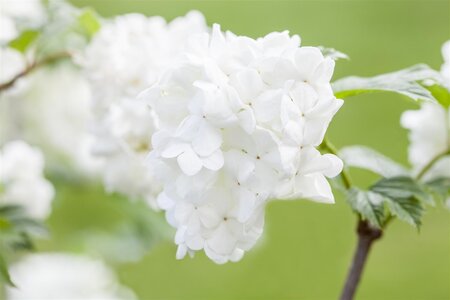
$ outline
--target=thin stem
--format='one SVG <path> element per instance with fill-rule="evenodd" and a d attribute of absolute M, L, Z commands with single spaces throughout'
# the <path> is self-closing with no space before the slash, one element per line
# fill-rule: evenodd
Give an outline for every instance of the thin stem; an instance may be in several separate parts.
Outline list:
<path fill-rule="evenodd" d="M 368 224 L 367 221 L 359 220 L 357 228 L 358 240 L 357 248 L 353 257 L 352 263 L 341 295 L 339 300 L 351 300 L 354 296 L 362 275 L 367 259 L 370 250 L 373 242 L 381 238 L 382 234 L 382 230 L 373 227 Z"/>
<path fill-rule="evenodd" d="M 323 149 L 324 149 L 330 153 L 334 154 L 334 155 L 338 156 L 338 149 L 326 138 L 325 138 L 321 145 Z M 344 168 L 340 174 L 344 185 L 346 189 L 350 189 L 352 186 L 352 185 L 349 173 L 348 172 L 344 166 Z"/>
<path fill-rule="evenodd" d="M 19 73 L 6 83 L 0 84 L 0 91 L 6 90 L 14 85 L 16 81 L 23 77 L 27 75 L 36 69 L 40 67 L 59 60 L 62 59 L 71 57 L 70 56 L 70 54 L 66 52 L 60 52 L 62 53 L 57 53 L 49 56 L 45 58 L 40 61 L 34 62 L 27 66 L 24 70 Z"/>
<path fill-rule="evenodd" d="M 442 158 L 447 155 L 450 155 L 450 150 L 447 150 L 447 151 L 440 154 L 435 157 L 423 167 L 416 177 L 417 179 L 421 179 L 434 165 L 434 164 Z"/>

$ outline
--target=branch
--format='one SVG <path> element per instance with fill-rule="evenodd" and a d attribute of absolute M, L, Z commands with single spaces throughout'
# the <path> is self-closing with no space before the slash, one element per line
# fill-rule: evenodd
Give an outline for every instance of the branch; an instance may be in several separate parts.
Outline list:
<path fill-rule="evenodd" d="M 67 52 L 60 52 L 62 53 L 57 53 L 49 56 L 39 61 L 34 62 L 26 67 L 25 69 L 13 77 L 12 79 L 5 83 L 0 84 L 0 92 L 5 90 L 8 89 L 14 85 L 16 81 L 23 77 L 24 77 L 36 69 L 42 66 L 52 63 L 61 59 L 69 58 L 72 56 Z"/>
<path fill-rule="evenodd" d="M 360 281 L 363 270 L 366 263 L 369 252 L 374 241 L 380 239 L 382 235 L 382 230 L 375 228 L 371 226 L 367 222 L 360 219 L 357 226 L 358 242 L 357 246 L 347 278 L 341 295 L 339 300 L 351 300 L 354 296 L 357 288 Z"/>
<path fill-rule="evenodd" d="M 440 154 L 439 154 L 435 157 L 423 167 L 416 177 L 419 180 L 433 167 L 435 163 L 445 156 L 448 155 L 450 155 L 450 150 L 447 150 L 447 151 Z"/>

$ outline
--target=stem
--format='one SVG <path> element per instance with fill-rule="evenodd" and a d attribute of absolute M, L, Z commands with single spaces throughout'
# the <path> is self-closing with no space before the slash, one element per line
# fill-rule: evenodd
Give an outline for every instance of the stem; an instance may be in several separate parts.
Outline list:
<path fill-rule="evenodd" d="M 440 154 L 435 157 L 423 167 L 423 169 L 418 173 L 416 177 L 418 180 L 422 178 L 434 165 L 435 163 L 445 156 L 450 154 L 450 150 L 447 150 L 447 151 Z"/>
<path fill-rule="evenodd" d="M 335 155 L 338 156 L 338 151 L 336 147 L 326 138 L 325 138 L 322 143 L 321 145 L 323 149 L 324 149 L 330 153 Z M 350 189 L 352 185 L 349 173 L 348 172 L 344 167 L 340 175 L 342 179 L 344 185 L 346 189 Z"/>
<path fill-rule="evenodd" d="M 66 52 L 60 52 L 62 53 L 57 53 L 49 56 L 37 62 L 34 62 L 29 65 L 22 71 L 15 76 L 9 81 L 2 84 L 0 84 L 0 92 L 9 88 L 13 86 L 17 80 L 27 75 L 36 69 L 47 64 L 57 61 L 61 59 L 68 58 L 70 57 L 70 54 Z"/>
<path fill-rule="evenodd" d="M 382 229 L 375 228 L 371 226 L 365 221 L 359 219 L 357 231 L 358 235 L 358 241 L 357 246 L 348 275 L 341 295 L 340 300 L 351 300 L 353 299 L 357 288 L 360 281 L 363 270 L 368 257 L 369 252 L 374 242 L 382 237 L 383 231 Z M 443 157 L 450 154 L 450 150 L 438 155 L 429 162 L 418 174 L 416 178 L 420 179 L 431 169 L 433 165 Z M 391 214 L 384 224 L 383 229 L 394 219 Z"/>
<path fill-rule="evenodd" d="M 369 252 L 374 241 L 380 239 L 382 235 L 382 230 L 370 226 L 367 222 L 360 219 L 357 226 L 358 242 L 356 250 L 353 259 L 352 264 L 348 273 L 346 281 L 341 295 L 340 300 L 352 300 L 355 294 L 357 288 L 360 281 L 363 270 L 366 263 Z"/>

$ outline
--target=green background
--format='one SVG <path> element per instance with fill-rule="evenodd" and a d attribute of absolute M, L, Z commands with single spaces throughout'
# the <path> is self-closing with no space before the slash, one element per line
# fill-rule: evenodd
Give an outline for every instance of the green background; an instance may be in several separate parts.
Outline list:
<path fill-rule="evenodd" d="M 116 266 L 121 281 L 133 289 L 140 299 L 336 299 L 344 280 L 355 243 L 355 218 L 341 195 L 337 194 L 336 205 L 318 204 L 306 201 L 280 201 L 271 203 L 267 208 L 265 233 L 258 245 L 239 262 L 218 266 L 199 252 L 194 259 L 175 260 L 175 245 L 168 239 L 156 244 L 141 260 Z M 105 17 L 130 12 L 137 12 L 149 15 L 161 15 L 170 20 L 192 9 L 198 9 L 205 15 L 209 24 L 216 22 L 225 30 L 230 30 L 238 34 L 258 37 L 273 31 L 287 30 L 302 37 L 302 45 L 322 45 L 336 48 L 350 56 L 351 60 L 337 62 L 334 79 L 350 75 L 368 76 L 400 69 L 421 62 L 438 69 L 442 62 L 440 50 L 442 44 L 450 38 L 450 1 L 185 1 L 149 1 L 73 0 L 77 6 L 91 6 Z M 357 299 L 450 299 L 450 214 L 441 207 L 428 209 L 420 234 L 407 224 L 396 221 L 389 227 L 382 241 L 376 244 L 371 254 Z M 418 107 L 413 103 L 398 95 L 384 93 L 360 96 L 348 99 L 334 120 L 329 131 L 330 138 L 338 146 L 357 144 L 369 145 L 403 163 L 407 163 L 407 134 L 399 125 L 399 118 L 403 110 Z M 49 224 L 54 239 L 41 244 L 42 250 L 65 250 L 68 238 L 75 231 L 92 228 L 106 228 L 130 216 L 118 197 L 106 197 L 100 188 L 60 183 L 52 217 Z M 352 171 L 353 178 L 361 187 L 369 184 L 377 177 L 360 171 Z"/>

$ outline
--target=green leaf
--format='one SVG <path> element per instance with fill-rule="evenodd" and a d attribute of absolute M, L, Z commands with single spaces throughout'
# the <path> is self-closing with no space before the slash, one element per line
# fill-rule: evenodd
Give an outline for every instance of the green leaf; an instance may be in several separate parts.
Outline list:
<path fill-rule="evenodd" d="M 9 43 L 9 47 L 13 48 L 22 53 L 25 53 L 28 48 L 36 41 L 39 36 L 40 35 L 38 31 L 30 30 L 29 30 L 22 32 L 21 35 Z"/>
<path fill-rule="evenodd" d="M 4 282 L 12 286 L 14 286 L 14 284 L 11 279 L 6 262 L 1 253 L 0 254 L 0 282 Z"/>
<path fill-rule="evenodd" d="M 95 11 L 90 8 L 85 8 L 78 17 L 78 21 L 80 26 L 83 30 L 88 36 L 90 38 L 95 35 L 96 32 L 101 28 L 101 24 L 99 20 L 98 16 Z"/>
<path fill-rule="evenodd" d="M 392 215 L 393 215 L 415 227 L 419 228 L 421 224 L 421 219 L 424 211 L 423 207 L 418 199 L 413 197 L 407 198 L 395 198 L 385 197 L 384 199 Z"/>
<path fill-rule="evenodd" d="M 354 211 L 361 215 L 361 217 L 369 222 L 373 227 L 381 228 L 384 222 L 385 218 L 384 208 L 383 201 L 383 197 L 375 193 L 368 191 L 364 191 L 356 188 L 352 188 L 348 193 L 347 198 L 348 202 Z"/>
<path fill-rule="evenodd" d="M 441 85 L 437 84 L 432 84 L 434 85 L 425 86 L 431 93 L 434 98 L 443 106 L 446 108 L 450 107 L 450 91 L 445 87 Z"/>
<path fill-rule="evenodd" d="M 441 177 L 432 180 L 425 183 L 425 185 L 435 197 L 438 201 L 444 203 L 450 195 L 450 178 L 446 177 Z"/>
<path fill-rule="evenodd" d="M 411 178 L 407 177 L 394 177 L 392 178 L 384 178 L 379 181 L 370 188 L 371 191 L 380 195 L 383 196 L 385 202 L 391 214 L 408 223 L 418 228 L 420 227 L 422 214 L 424 209 L 422 203 L 433 204 L 433 200 L 430 194 L 417 182 Z"/>
<path fill-rule="evenodd" d="M 385 178 L 381 179 L 369 189 L 374 192 L 389 198 L 395 199 L 404 198 L 416 198 L 422 202 L 426 204 L 433 205 L 434 203 L 432 196 L 430 195 L 422 185 L 422 184 L 409 177 L 399 176 L 400 177 Z"/>
<path fill-rule="evenodd" d="M 344 78 L 336 81 L 333 84 L 333 88 L 336 98 L 344 98 L 361 94 L 385 91 L 398 93 L 406 96 L 416 101 L 421 100 L 436 102 L 436 100 L 428 89 L 421 85 L 420 83 L 425 80 L 432 80 L 438 82 L 440 81 L 440 74 L 426 65 L 420 64 L 406 69 L 373 77 L 357 77 L 353 76 Z"/>
<path fill-rule="evenodd" d="M 0 217 L 8 218 L 19 216 L 24 216 L 25 214 L 25 212 L 22 206 L 18 205 L 13 205 L 7 204 L 5 205 L 0 205 Z"/>
<path fill-rule="evenodd" d="M 371 171 L 384 177 L 408 176 L 409 171 L 401 165 L 397 163 L 391 159 L 368 147 L 362 146 L 350 146 L 342 148 L 339 152 L 339 157 L 343 160 L 345 165 L 347 166 L 365 169 Z"/>

